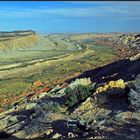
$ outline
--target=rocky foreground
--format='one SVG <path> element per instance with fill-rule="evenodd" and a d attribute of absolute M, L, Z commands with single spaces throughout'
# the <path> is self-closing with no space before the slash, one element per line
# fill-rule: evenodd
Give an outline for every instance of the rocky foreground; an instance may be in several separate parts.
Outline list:
<path fill-rule="evenodd" d="M 119 62 L 115 63 L 112 68 L 111 64 L 101 68 L 97 71 L 95 76 L 95 71 L 87 74 L 88 78 L 77 78 L 60 85 L 48 90 L 48 92 L 43 92 L 39 94 L 31 94 L 25 97 L 14 103 L 12 108 L 0 114 L 0 128 L 2 132 L 0 137 L 10 138 L 12 135 L 18 138 L 28 139 L 41 137 L 46 138 L 96 138 L 129 138 L 136 139 L 140 138 L 140 109 L 139 111 L 140 105 L 140 76 L 138 76 L 139 72 L 140 62 L 140 58 L 135 59 L 131 58 L 128 60 L 123 60 L 129 62 L 124 67 L 120 68 Z M 110 72 L 114 70 L 115 67 L 119 72 L 110 75 Z M 119 78 L 119 73 L 123 75 L 122 79 L 117 79 L 116 78 L 116 74 Z M 97 75 L 101 75 L 101 79 L 104 81 L 97 80 L 99 78 Z M 131 75 L 128 74 L 130 68 L 132 71 Z"/>

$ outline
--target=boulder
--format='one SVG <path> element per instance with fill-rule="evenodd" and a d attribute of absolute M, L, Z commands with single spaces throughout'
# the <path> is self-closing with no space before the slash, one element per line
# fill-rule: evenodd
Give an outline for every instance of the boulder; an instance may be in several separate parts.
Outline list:
<path fill-rule="evenodd" d="M 138 53 L 135 55 L 130 57 L 129 59 L 132 61 L 138 60 L 140 57 L 140 53 Z"/>
<path fill-rule="evenodd" d="M 71 132 L 68 133 L 68 138 L 74 138 L 76 136 Z"/>
<path fill-rule="evenodd" d="M 48 92 L 51 93 L 56 92 L 62 88 L 58 85 L 56 86 L 51 90 Z"/>
<path fill-rule="evenodd" d="M 132 117 L 132 112 L 128 111 L 124 112 L 122 112 L 117 114 L 116 116 L 115 114 L 115 119 L 120 121 L 124 121 L 128 119 L 131 119 Z"/>
<path fill-rule="evenodd" d="M 52 138 L 53 139 L 57 139 L 62 137 L 62 135 L 58 133 L 57 133 L 53 135 Z"/>
<path fill-rule="evenodd" d="M 28 110 L 34 108 L 36 105 L 36 103 L 29 103 L 31 104 L 27 104 L 25 108 L 27 109 L 25 110 Z"/>
<path fill-rule="evenodd" d="M 48 92 L 43 92 L 37 95 L 38 99 L 42 99 L 43 98 L 47 95 L 48 95 Z"/>
<path fill-rule="evenodd" d="M 94 98 L 88 97 L 85 102 L 84 102 L 76 109 L 75 110 L 73 113 L 78 113 L 78 114 L 90 109 L 94 107 L 93 100 L 93 99 Z"/>
<path fill-rule="evenodd" d="M 49 128 L 51 129 L 47 129 L 45 133 L 46 135 L 50 135 L 53 131 L 53 129 Z"/>

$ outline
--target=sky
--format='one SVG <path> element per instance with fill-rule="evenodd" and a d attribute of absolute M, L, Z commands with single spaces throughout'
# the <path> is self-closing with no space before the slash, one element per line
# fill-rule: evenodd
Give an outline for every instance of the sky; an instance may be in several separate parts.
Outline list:
<path fill-rule="evenodd" d="M 73 2 L 75 1 L 63 2 L 65 1 L 60 2 L 50 1 L 39 2 L 32 1 L 28 2 L 22 1 L 8 2 L 0 1 L 0 31 L 26 30 L 30 29 L 39 32 L 43 33 L 60 32 L 81 32 L 85 33 L 90 32 L 128 32 L 140 32 L 140 2 L 138 1 L 100 1 L 81 1 Z"/>

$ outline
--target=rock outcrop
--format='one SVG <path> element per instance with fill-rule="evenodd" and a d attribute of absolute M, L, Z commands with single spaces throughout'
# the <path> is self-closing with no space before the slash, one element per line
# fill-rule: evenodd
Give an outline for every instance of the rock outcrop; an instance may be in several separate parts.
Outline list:
<path fill-rule="evenodd" d="M 109 45 L 110 45 L 114 47 L 114 48 L 120 52 L 120 58 L 123 59 L 137 54 L 140 50 L 140 34 L 138 33 L 119 33 L 121 34 L 117 34 L 110 37 L 99 38 L 96 40 L 94 40 L 98 43 L 96 44 Z"/>
<path fill-rule="evenodd" d="M 48 138 L 68 138 L 72 137 L 77 138 L 122 138 L 120 137 L 129 138 L 139 138 L 139 132 L 138 134 L 140 123 L 140 112 L 136 111 L 132 111 L 130 107 L 130 103 L 128 101 L 129 91 L 125 88 L 129 85 L 121 79 L 114 81 L 110 81 L 101 85 L 96 85 L 94 90 L 91 91 L 92 94 L 87 97 L 88 98 L 82 101 L 84 102 L 77 104 L 70 112 L 69 107 L 65 106 L 65 102 L 62 101 L 65 96 L 65 89 L 71 87 L 70 85 L 79 86 L 73 83 L 83 83 L 83 85 L 91 80 L 88 78 L 83 79 L 78 79 L 66 87 L 62 87 L 58 86 L 54 87 L 54 90 L 50 90 L 46 95 L 45 93 L 43 97 L 39 97 L 34 100 L 26 100 L 26 102 L 20 103 L 16 108 L 12 108 L 4 112 L 0 113 L 0 130 L 12 135 L 18 138 L 24 138 L 28 139 L 41 137 Z M 64 93 L 58 93 L 62 89 Z M 113 90 L 112 88 L 117 88 Z M 133 133 L 133 135 L 130 134 Z"/>

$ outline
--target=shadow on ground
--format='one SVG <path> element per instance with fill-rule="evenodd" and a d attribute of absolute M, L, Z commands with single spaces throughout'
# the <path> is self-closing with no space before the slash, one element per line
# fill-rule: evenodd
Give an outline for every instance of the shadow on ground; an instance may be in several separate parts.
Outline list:
<path fill-rule="evenodd" d="M 57 133 L 61 134 L 64 138 L 68 138 L 67 134 L 69 133 L 67 132 L 72 132 L 73 134 L 78 136 L 78 138 L 88 138 L 92 137 L 105 136 L 105 138 L 121 139 L 135 139 L 133 138 L 139 139 L 140 137 L 140 122 L 136 119 L 131 119 L 124 122 L 112 122 L 104 124 L 104 126 L 112 129 L 103 129 L 105 130 L 93 129 L 93 128 L 87 131 L 84 130 L 82 131 L 77 132 L 71 131 L 70 130 L 66 125 L 66 121 L 65 120 L 61 120 L 53 122 L 52 124 L 54 132 L 47 136 L 43 135 L 45 136 L 41 138 L 36 138 L 31 140 L 36 140 L 40 139 L 43 140 L 47 139 L 51 139 L 52 136 Z M 20 139 L 16 137 L 6 133 L 7 132 L 0 132 L 0 139 L 7 140 L 26 140 L 24 139 Z M 87 132 L 88 132 L 86 136 L 82 135 Z"/>
<path fill-rule="evenodd" d="M 116 62 L 103 66 L 98 68 L 87 71 L 86 71 L 82 74 L 77 77 L 75 77 L 75 78 L 65 81 L 69 83 L 74 80 L 78 78 L 82 78 L 86 77 L 86 78 L 90 77 L 92 82 L 95 82 L 99 84 L 105 82 L 109 82 L 107 81 L 114 80 L 123 79 L 125 81 L 134 80 L 137 75 L 140 74 L 140 59 L 133 61 L 128 60 L 130 59 L 123 59 L 125 60 L 120 60 Z"/>

